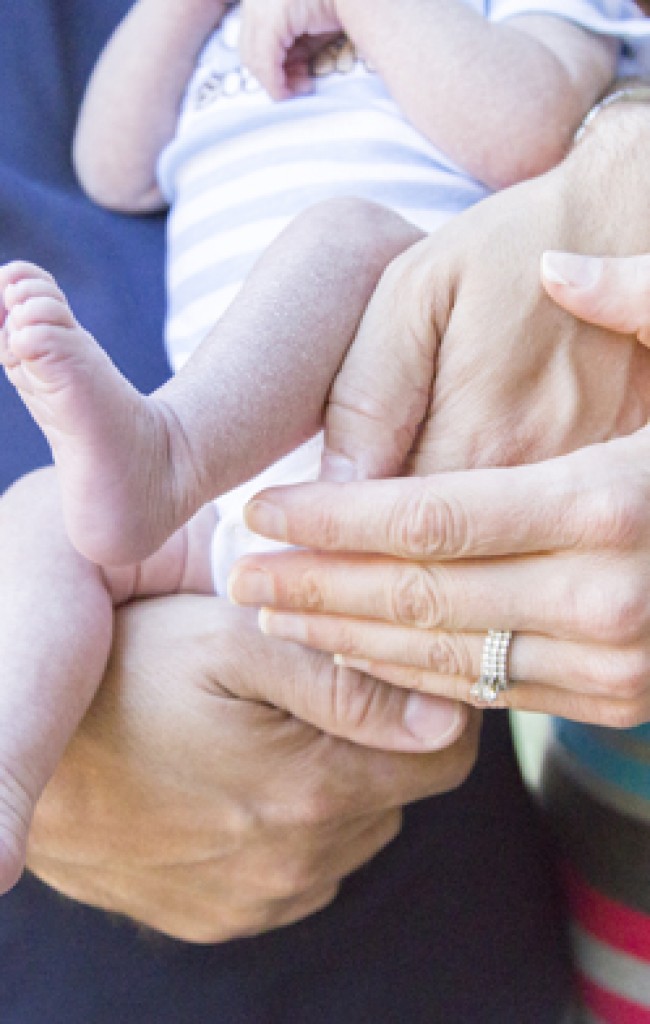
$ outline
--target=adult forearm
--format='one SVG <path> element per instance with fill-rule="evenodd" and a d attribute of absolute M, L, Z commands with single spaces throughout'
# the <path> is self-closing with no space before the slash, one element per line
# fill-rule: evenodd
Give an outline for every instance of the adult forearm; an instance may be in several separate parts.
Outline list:
<path fill-rule="evenodd" d="M 545 171 L 561 159 L 583 114 L 605 86 L 614 69 L 611 48 L 570 23 L 547 17 L 519 18 L 497 24 L 456 0 L 409 0 L 398 5 L 386 0 L 369 5 L 365 0 L 335 0 L 342 27 L 379 72 L 402 109 L 419 130 L 470 173 L 494 187 L 501 187 Z"/>
<path fill-rule="evenodd" d="M 91 197 L 104 205 L 128 212 L 142 212 L 161 206 L 162 199 L 155 181 L 155 168 L 158 155 L 173 133 L 183 92 L 192 71 L 198 51 L 209 33 L 220 21 L 226 4 L 221 0 L 139 0 L 118 27 L 101 56 L 91 77 L 82 106 L 75 136 L 73 154 L 75 166 L 82 184 Z"/>

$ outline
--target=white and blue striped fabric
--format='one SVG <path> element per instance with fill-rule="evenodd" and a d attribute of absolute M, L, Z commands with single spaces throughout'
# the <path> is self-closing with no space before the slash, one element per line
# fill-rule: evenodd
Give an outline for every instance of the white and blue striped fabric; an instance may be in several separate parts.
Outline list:
<path fill-rule="evenodd" d="M 159 182 L 171 206 L 168 231 L 169 315 L 166 342 L 172 365 L 177 369 L 229 303 L 257 257 L 295 215 L 319 200 L 343 195 L 362 197 L 384 203 L 429 232 L 485 195 L 485 187 L 471 179 L 417 133 L 403 117 L 380 80 L 359 60 L 337 72 L 335 58 L 331 73 L 314 78 L 314 94 L 280 103 L 272 102 L 240 65 L 237 48 L 239 14 L 236 3 L 204 48 L 186 94 L 176 136 L 162 154 L 159 166 Z M 524 13 L 554 13 L 601 32 L 622 32 L 630 39 L 649 30 L 631 0 L 499 0 L 483 3 L 465 0 L 468 5 L 495 22 Z"/>
<path fill-rule="evenodd" d="M 386 205 L 428 232 L 487 195 L 486 187 L 464 173 L 408 124 L 380 79 L 348 46 L 333 49 L 319 62 L 311 95 L 273 103 L 243 66 L 238 55 L 239 9 L 235 2 L 203 49 L 186 92 L 175 136 L 160 156 L 158 171 L 160 185 L 169 202 L 167 279 L 168 285 L 167 350 L 173 369 L 178 370 L 233 299 L 258 256 L 296 215 L 318 201 L 339 196 L 361 197 Z M 633 45 L 635 32 L 650 28 L 630 0 L 546 0 L 500 0 L 485 2 L 463 1 L 494 22 L 525 13 L 554 13 L 600 32 L 619 33 Z M 639 58 L 628 46 L 626 63 Z M 225 565 L 216 572 L 223 583 Z M 284 468 L 274 482 L 283 480 Z M 233 510 L 237 498 L 227 504 Z"/>

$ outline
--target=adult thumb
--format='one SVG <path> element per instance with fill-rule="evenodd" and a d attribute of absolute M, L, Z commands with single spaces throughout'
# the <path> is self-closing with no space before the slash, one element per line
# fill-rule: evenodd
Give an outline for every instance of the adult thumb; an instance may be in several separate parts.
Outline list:
<path fill-rule="evenodd" d="M 557 252 L 545 252 L 542 257 L 541 271 L 543 284 L 550 297 L 565 309 L 581 319 L 617 332 L 636 336 L 640 342 L 650 348 L 650 255 L 626 257 L 596 257 Z"/>
<path fill-rule="evenodd" d="M 441 331 L 432 312 L 434 287 L 426 267 L 426 240 L 415 245 L 391 263 L 383 274 L 363 316 L 356 334 L 331 389 L 326 413 L 321 478 L 334 482 L 341 482 L 399 475 L 428 411 Z"/>

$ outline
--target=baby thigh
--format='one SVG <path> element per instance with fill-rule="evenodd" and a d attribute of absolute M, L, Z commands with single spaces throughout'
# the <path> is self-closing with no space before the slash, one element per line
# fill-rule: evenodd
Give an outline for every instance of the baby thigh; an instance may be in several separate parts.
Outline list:
<path fill-rule="evenodd" d="M 28 475 L 12 486 L 0 500 L 0 664 L 3 668 L 0 683 L 0 892 L 12 887 L 24 865 L 27 835 L 35 805 L 102 680 L 112 641 L 113 608 L 111 598 L 100 570 L 80 556 L 71 545 L 65 531 L 54 469 L 45 469 Z"/>

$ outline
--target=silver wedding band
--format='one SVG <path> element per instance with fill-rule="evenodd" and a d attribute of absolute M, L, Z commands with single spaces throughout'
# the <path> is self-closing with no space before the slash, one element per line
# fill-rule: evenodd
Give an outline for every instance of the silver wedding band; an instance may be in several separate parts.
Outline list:
<path fill-rule="evenodd" d="M 506 691 L 510 685 L 510 680 L 508 674 L 508 662 L 509 648 L 513 632 L 504 630 L 489 630 L 485 639 L 483 647 L 480 674 L 479 678 L 470 690 L 470 695 L 482 703 L 491 704 L 497 699 L 500 693 Z"/>

